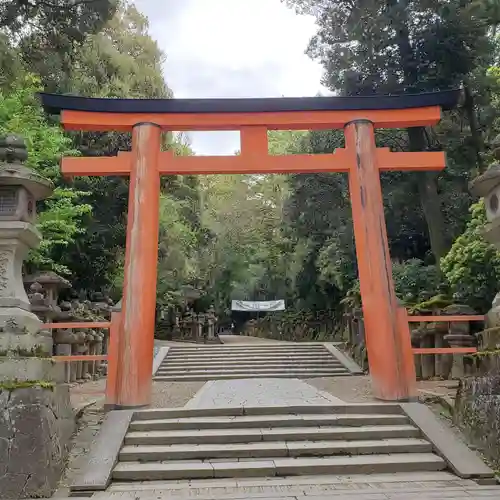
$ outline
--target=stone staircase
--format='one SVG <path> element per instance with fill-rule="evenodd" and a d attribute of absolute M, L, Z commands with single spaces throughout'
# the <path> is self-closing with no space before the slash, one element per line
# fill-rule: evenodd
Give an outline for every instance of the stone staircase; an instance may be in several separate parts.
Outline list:
<path fill-rule="evenodd" d="M 167 488 L 170 481 L 222 478 L 268 478 L 278 476 L 342 475 L 427 472 L 441 471 L 447 468 L 446 461 L 434 453 L 432 444 L 424 438 L 419 428 L 413 425 L 397 404 L 347 404 L 343 405 L 312 405 L 296 407 L 277 406 L 273 407 L 190 409 L 163 409 L 138 411 L 134 413 L 111 475 L 113 482 L 128 482 L 131 490 L 144 488 L 144 481 L 164 481 Z"/>
<path fill-rule="evenodd" d="M 291 343 L 269 343 L 265 344 L 250 344 L 220 345 L 169 347 L 167 354 L 155 372 L 155 381 L 198 381 L 228 379 L 239 379 L 248 377 L 257 378 L 306 378 L 344 376 L 353 373 L 349 368 L 349 364 L 335 348 L 328 344 L 316 343 L 295 344 Z"/>

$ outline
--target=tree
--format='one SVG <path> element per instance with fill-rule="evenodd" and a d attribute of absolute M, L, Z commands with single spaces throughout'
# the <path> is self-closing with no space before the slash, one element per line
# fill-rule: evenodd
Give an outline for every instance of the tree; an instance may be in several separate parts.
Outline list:
<path fill-rule="evenodd" d="M 40 90 L 38 77 L 29 74 L 21 76 L 15 83 L 14 90 L 9 93 L 0 90 L 0 134 L 12 133 L 19 134 L 25 139 L 29 155 L 27 165 L 57 184 L 53 196 L 39 205 L 40 214 L 37 225 L 44 237 L 40 247 L 31 253 L 28 265 L 34 266 L 38 269 L 51 269 L 64 274 L 69 274 L 69 268 L 60 262 L 60 256 L 83 230 L 82 218 L 91 211 L 91 206 L 82 202 L 83 192 L 62 185 L 59 170 L 59 161 L 62 155 L 77 155 L 76 151 L 71 148 L 71 142 L 58 127 L 47 123 L 42 110 L 35 97 L 35 93 Z"/>
<path fill-rule="evenodd" d="M 0 30 L 7 35 L 12 46 L 16 47 L 22 60 L 31 71 L 39 75 L 46 90 L 55 91 L 64 84 L 78 54 L 80 45 L 89 33 L 97 33 L 113 15 L 117 6 L 117 1 L 113 0 L 0 0 Z"/>
<path fill-rule="evenodd" d="M 488 24 L 484 19 L 481 10 L 461 0 L 387 0 L 383 2 L 372 0 L 339 1 L 317 0 L 287 0 L 288 4 L 316 17 L 318 29 L 307 50 L 308 54 L 322 63 L 325 69 L 324 83 L 332 89 L 346 94 L 403 93 L 453 88 L 463 84 L 481 61 L 491 54 L 491 45 L 488 36 Z M 413 175 L 419 193 L 421 205 L 427 225 L 431 248 L 437 262 L 447 251 L 451 238 L 446 229 L 439 186 L 439 178 L 434 172 Z M 423 128 L 412 128 L 407 131 L 407 146 L 410 151 L 421 151 L 435 147 Z M 474 103 L 469 103 L 469 119 L 474 117 Z M 479 149 L 477 136 L 475 143 Z"/>
<path fill-rule="evenodd" d="M 495 246 L 485 241 L 482 235 L 482 230 L 486 223 L 486 212 L 483 200 L 471 206 L 471 215 L 465 231 L 454 243 L 448 254 L 443 258 L 441 265 L 444 273 L 451 286 L 454 297 L 459 301 L 470 305 L 480 312 L 487 312 L 495 295 L 498 291 L 498 284 L 500 277 L 500 254 Z"/>
<path fill-rule="evenodd" d="M 105 97 L 124 97 L 167 98 L 173 96 L 162 76 L 162 66 L 164 55 L 148 33 L 148 19 L 133 6 L 121 1 L 113 18 L 97 33 L 87 35 L 71 68 L 57 90 L 83 95 Z M 73 185 L 77 190 L 87 192 L 83 200 L 94 208 L 84 220 L 85 232 L 79 236 L 61 257 L 63 263 L 72 270 L 74 286 L 87 290 L 109 288 L 111 283 L 119 283 L 122 271 L 128 199 L 128 179 L 117 177 L 82 177 L 74 180 Z M 131 150 L 131 134 L 72 133 L 74 147 L 87 156 L 111 156 L 122 150 Z M 173 191 L 178 189 L 178 179 L 169 178 L 163 182 L 163 188 L 168 190 L 171 183 Z M 164 148 L 170 147 L 173 142 L 172 136 L 164 135 Z"/>

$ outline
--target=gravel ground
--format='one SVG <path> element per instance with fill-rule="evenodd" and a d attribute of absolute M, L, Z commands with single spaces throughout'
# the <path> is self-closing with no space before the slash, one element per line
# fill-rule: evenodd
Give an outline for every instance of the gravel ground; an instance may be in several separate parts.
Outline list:
<path fill-rule="evenodd" d="M 326 392 L 346 402 L 366 402 L 375 401 L 371 393 L 370 378 L 369 376 L 355 376 L 349 377 L 344 377 L 316 378 L 304 380 L 309 384 L 318 389 Z"/>
<path fill-rule="evenodd" d="M 315 378 L 306 380 L 307 383 L 340 399 L 346 402 L 366 402 L 377 401 L 371 394 L 370 376 L 353 376 L 351 377 Z M 417 381 L 417 388 L 421 391 L 428 391 L 442 395 L 453 399 L 458 385 L 456 381 L 427 380 L 429 381 Z"/>
<path fill-rule="evenodd" d="M 154 382 L 153 384 L 152 407 L 161 408 L 168 408 L 183 407 L 203 386 L 205 382 L 192 381 L 194 382 Z"/>

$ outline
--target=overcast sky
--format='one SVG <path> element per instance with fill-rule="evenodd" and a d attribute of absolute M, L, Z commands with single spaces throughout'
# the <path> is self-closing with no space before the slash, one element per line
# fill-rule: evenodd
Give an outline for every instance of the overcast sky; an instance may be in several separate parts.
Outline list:
<path fill-rule="evenodd" d="M 158 41 L 160 47 L 167 55 L 164 73 L 167 82 L 177 98 L 315 96 L 318 92 L 327 93 L 320 83 L 322 68 L 304 54 L 309 40 L 315 32 L 314 20 L 310 17 L 297 15 L 278 0 L 135 0 L 136 7 L 149 17 L 151 36 Z M 230 132 L 190 133 L 192 148 L 199 154 L 233 154 L 239 147 L 239 134 Z"/>

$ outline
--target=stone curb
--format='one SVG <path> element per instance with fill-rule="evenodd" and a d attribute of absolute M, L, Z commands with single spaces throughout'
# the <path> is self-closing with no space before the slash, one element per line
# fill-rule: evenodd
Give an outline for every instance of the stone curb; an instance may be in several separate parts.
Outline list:
<path fill-rule="evenodd" d="M 324 346 L 337 360 L 341 362 L 344 367 L 352 374 L 357 375 L 363 375 L 364 373 L 361 367 L 350 358 L 343 353 L 332 343 L 323 343 Z"/>
<path fill-rule="evenodd" d="M 76 478 L 70 486 L 70 492 L 97 491 L 102 491 L 107 488 L 111 480 L 112 471 L 116 464 L 118 459 L 118 455 L 129 427 L 134 411 L 114 410 L 107 414 L 95 439 L 91 444 L 88 462 L 81 472 Z"/>
<path fill-rule="evenodd" d="M 476 453 L 471 450 L 455 436 L 451 430 L 442 424 L 428 407 L 421 403 L 401 403 L 401 407 L 413 424 L 419 428 L 426 439 L 432 443 L 436 453 L 444 459 L 456 475 L 464 479 L 483 478 L 494 478 L 494 473 L 481 459 Z"/>
<path fill-rule="evenodd" d="M 155 356 L 153 360 L 153 365 L 152 372 L 153 376 L 155 375 L 159 368 L 162 363 L 166 357 L 170 348 L 169 346 L 162 346 L 164 347 L 160 347 L 158 352 Z"/>

